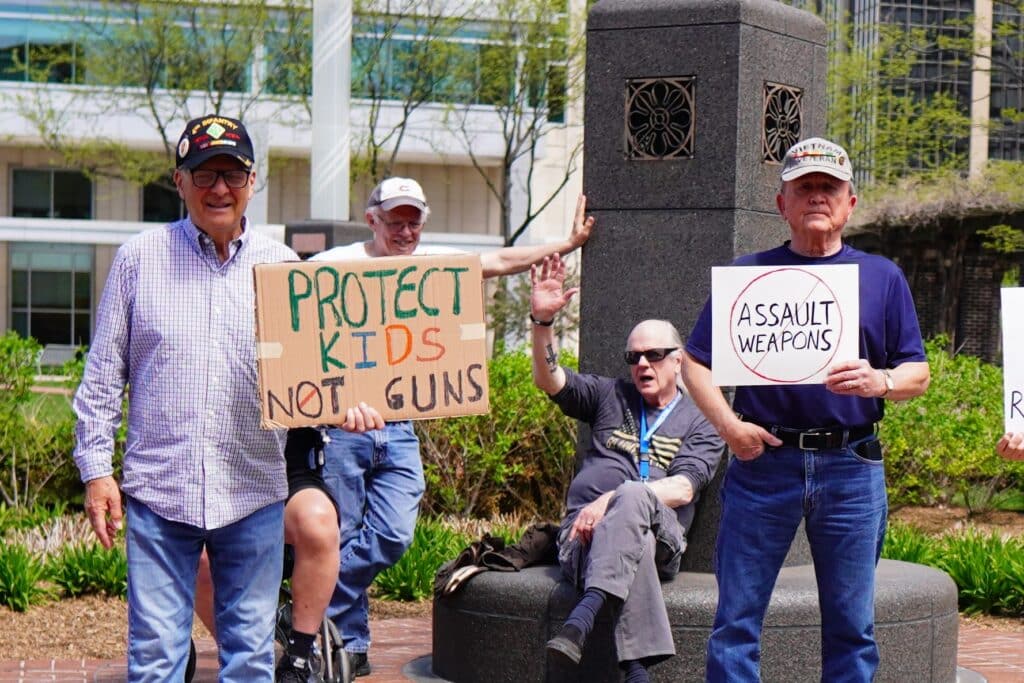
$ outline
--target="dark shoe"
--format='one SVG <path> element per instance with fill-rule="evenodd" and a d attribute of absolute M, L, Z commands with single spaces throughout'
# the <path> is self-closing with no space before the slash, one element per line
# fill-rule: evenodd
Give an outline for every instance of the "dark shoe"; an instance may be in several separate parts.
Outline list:
<path fill-rule="evenodd" d="M 315 674 L 312 670 L 309 660 L 304 658 L 291 656 L 285 654 L 281 659 L 275 671 L 275 679 L 276 683 L 322 683 L 320 676 Z"/>
<path fill-rule="evenodd" d="M 371 673 L 372 669 L 368 660 L 367 652 L 346 652 L 348 659 L 352 677 L 359 677 L 366 676 Z"/>
<path fill-rule="evenodd" d="M 580 663 L 584 641 L 582 633 L 575 626 L 563 626 L 556 636 L 547 642 L 546 646 L 549 657 L 553 656 L 560 659 L 568 660 L 574 665 Z"/>
<path fill-rule="evenodd" d="M 185 683 L 191 683 L 194 677 L 197 663 L 197 654 L 194 640 L 190 640 L 190 649 L 189 658 L 187 662 L 184 678 Z"/>

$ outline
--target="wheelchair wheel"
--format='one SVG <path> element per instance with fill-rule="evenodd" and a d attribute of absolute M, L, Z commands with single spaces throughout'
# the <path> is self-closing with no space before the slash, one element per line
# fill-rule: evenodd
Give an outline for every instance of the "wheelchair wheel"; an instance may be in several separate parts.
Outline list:
<path fill-rule="evenodd" d="M 323 654 L 321 673 L 324 683 L 350 683 L 354 680 L 347 654 L 344 649 L 341 637 L 335 625 L 329 618 L 325 617 L 322 623 L 318 637 L 320 649 Z"/>
<path fill-rule="evenodd" d="M 291 630 L 292 617 L 291 616 L 291 609 L 290 594 L 288 594 L 286 599 L 282 596 L 283 601 L 278 607 L 274 633 L 274 660 L 275 668 L 286 651 L 288 644 L 288 635 Z"/>

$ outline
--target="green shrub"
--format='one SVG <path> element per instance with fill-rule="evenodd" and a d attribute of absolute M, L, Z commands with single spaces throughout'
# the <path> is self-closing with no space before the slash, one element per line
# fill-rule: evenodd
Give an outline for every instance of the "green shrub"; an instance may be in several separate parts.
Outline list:
<path fill-rule="evenodd" d="M 16 611 L 24 612 L 32 605 L 49 596 L 50 592 L 42 583 L 46 576 L 45 564 L 20 544 L 5 543 L 0 549 L 0 603 Z"/>
<path fill-rule="evenodd" d="M 71 456 L 73 451 L 75 417 L 68 408 L 61 413 L 53 411 L 51 402 L 37 401 L 25 406 L 21 431 L 16 438 L 10 440 L 6 454 L 9 461 L 6 466 L 7 473 L 14 472 L 16 484 L 7 489 L 0 485 L 8 502 L 19 506 L 50 505 L 81 499 L 83 489 L 78 470 Z M 68 402 L 68 397 L 59 396 L 60 401 Z"/>
<path fill-rule="evenodd" d="M 994 447 L 1003 430 L 1003 394 L 1001 369 L 971 356 L 949 354 L 945 349 L 948 339 L 938 338 L 926 344 L 932 382 L 924 395 L 910 401 L 888 403 L 880 431 L 885 453 L 890 501 L 894 504 L 923 504 L 948 503 L 956 496 L 972 511 L 987 509 L 998 492 L 1021 481 L 1024 465 L 1003 460 L 995 452 Z"/>
<path fill-rule="evenodd" d="M 906 524 L 892 523 L 888 527 L 881 557 L 888 559 L 897 560 L 931 566 L 937 566 L 941 554 L 938 541 L 934 538 L 915 528 Z"/>
<path fill-rule="evenodd" d="M 528 526 L 532 523 L 531 519 L 519 514 L 500 514 L 488 519 L 472 518 L 456 516 L 447 516 L 439 519 L 440 523 L 460 535 L 475 540 L 479 539 L 486 533 L 496 537 L 501 537 L 507 542 L 516 542 L 521 537 Z"/>
<path fill-rule="evenodd" d="M 941 558 L 938 565 L 951 576 L 958 587 L 960 609 L 967 613 L 980 613 L 1013 616 L 1024 616 L 1024 541 L 1018 538 L 1005 538 L 995 532 L 984 534 L 975 530 L 969 530 L 943 537 Z"/>
<path fill-rule="evenodd" d="M 69 396 L 36 394 L 32 391 L 36 369 L 35 360 L 42 347 L 33 339 L 24 339 L 13 331 L 0 337 L 0 412 L 0 468 L 6 475 L 0 479 L 0 500 L 11 506 L 31 506 L 40 501 L 53 502 L 64 500 L 81 491 L 76 469 L 70 457 L 73 446 L 74 415 L 69 408 Z"/>
<path fill-rule="evenodd" d="M 88 544 L 78 544 L 65 547 L 60 554 L 50 559 L 49 572 L 52 581 L 68 596 L 74 597 L 92 594 L 100 594 L 117 597 L 124 597 L 127 592 L 127 561 L 125 551 L 118 545 L 108 551 L 96 542 Z"/>
<path fill-rule="evenodd" d="M 391 600 L 416 601 L 432 596 L 434 578 L 438 568 L 445 562 L 452 559 L 473 540 L 448 528 L 438 521 L 430 519 L 420 519 L 417 524 L 412 544 L 397 564 L 378 575 L 374 582 L 375 596 Z"/>
<path fill-rule="evenodd" d="M 416 428 L 420 439 L 427 489 L 421 509 L 435 516 L 451 515 L 488 518 L 501 513 L 518 512 L 528 517 L 555 519 L 560 518 L 566 490 L 574 468 L 576 422 L 564 416 L 532 382 L 532 360 L 526 352 L 517 351 L 495 355 L 489 364 L 490 414 L 418 422 Z M 568 357 L 565 363 L 573 367 L 576 360 Z"/>
<path fill-rule="evenodd" d="M 947 572 L 957 585 L 959 608 L 967 614 L 978 613 L 1024 617 L 1024 537 L 1005 537 L 995 532 L 983 533 L 975 529 L 933 537 L 909 525 L 893 524 L 889 529 L 882 555 L 885 558 L 918 563 L 935 567 Z"/>
<path fill-rule="evenodd" d="M 36 368 L 35 359 L 43 347 L 32 338 L 22 338 L 17 332 L 9 331 L 0 337 L 0 384 L 5 388 L 0 394 L 0 434 L 7 438 L 9 429 L 17 426 L 13 418 L 18 414 L 20 407 L 30 398 Z"/>
<path fill-rule="evenodd" d="M 22 506 L 18 507 L 10 506 L 0 501 L 0 535 L 9 530 L 22 530 L 34 528 L 61 517 L 67 513 L 67 502 L 58 502 L 51 504 L 36 503 L 30 506 Z"/>

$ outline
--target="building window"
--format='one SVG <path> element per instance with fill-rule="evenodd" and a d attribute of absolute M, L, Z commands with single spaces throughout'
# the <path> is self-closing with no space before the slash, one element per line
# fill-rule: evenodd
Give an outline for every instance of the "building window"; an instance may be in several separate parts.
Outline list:
<path fill-rule="evenodd" d="M 161 182 L 150 183 L 144 186 L 142 200 L 142 221 L 168 223 L 183 219 L 187 213 L 183 202 L 178 194 L 177 189 L 171 179 Z"/>
<path fill-rule="evenodd" d="M 83 173 L 73 171 L 14 169 L 12 173 L 12 200 L 11 215 L 16 217 L 92 219 L 92 183 Z"/>
<path fill-rule="evenodd" d="M 90 343 L 92 290 L 93 250 L 91 246 L 36 243 L 12 243 L 10 249 L 11 327 L 24 337 L 33 337 L 43 345 L 51 344 L 77 346 Z"/>
<path fill-rule="evenodd" d="M 0 80 L 60 83 L 84 83 L 82 46 L 76 42 L 75 37 L 79 28 L 68 22 L 8 18 L 0 21 Z"/>

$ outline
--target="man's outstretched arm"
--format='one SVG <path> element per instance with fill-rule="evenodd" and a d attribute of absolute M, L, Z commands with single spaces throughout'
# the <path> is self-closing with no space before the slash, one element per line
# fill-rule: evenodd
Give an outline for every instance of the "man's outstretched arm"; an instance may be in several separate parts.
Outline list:
<path fill-rule="evenodd" d="M 578 199 L 573 227 L 568 238 L 560 243 L 535 245 L 518 247 L 512 246 L 481 254 L 482 276 L 487 278 L 524 272 L 542 259 L 556 254 L 565 255 L 582 246 L 589 239 L 594 223 L 594 217 L 585 217 L 586 205 L 586 197 L 581 194 Z"/>

